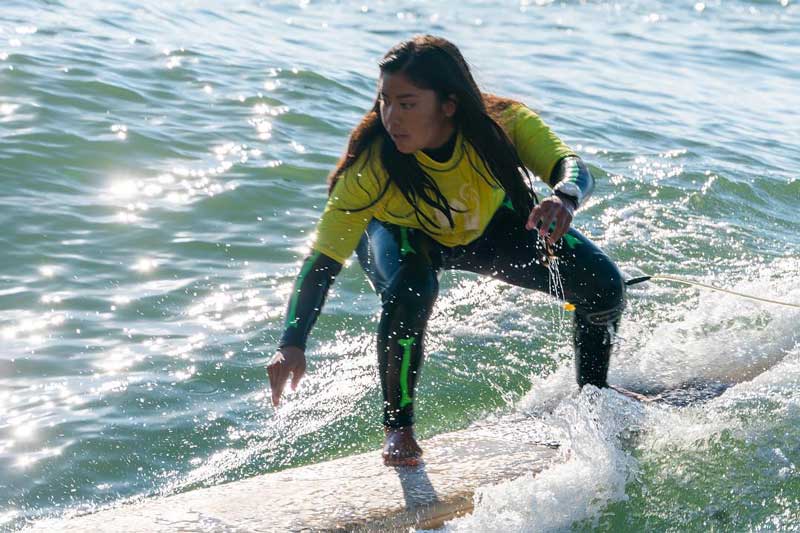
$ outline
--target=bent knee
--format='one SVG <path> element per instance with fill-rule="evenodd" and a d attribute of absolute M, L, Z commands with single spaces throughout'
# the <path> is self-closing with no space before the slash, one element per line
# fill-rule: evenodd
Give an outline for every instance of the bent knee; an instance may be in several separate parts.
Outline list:
<path fill-rule="evenodd" d="M 614 265 L 613 269 L 609 269 L 601 275 L 596 276 L 588 287 L 582 302 L 578 307 L 581 313 L 588 318 L 591 323 L 602 324 L 617 320 L 622 315 L 626 302 L 626 286 L 620 271 Z"/>

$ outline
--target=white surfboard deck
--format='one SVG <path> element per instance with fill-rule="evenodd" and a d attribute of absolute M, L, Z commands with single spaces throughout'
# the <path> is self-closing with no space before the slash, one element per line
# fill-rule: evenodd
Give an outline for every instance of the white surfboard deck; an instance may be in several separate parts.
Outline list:
<path fill-rule="evenodd" d="M 408 531 L 408 527 L 439 528 L 445 521 L 472 512 L 474 491 L 479 487 L 538 473 L 561 459 L 556 444 L 550 443 L 534 421 L 522 418 L 483 425 L 436 436 L 420 443 L 424 451 L 424 464 L 416 467 L 387 467 L 382 464 L 380 452 L 376 451 L 264 475 L 167 497 L 155 498 L 70 519 L 52 519 L 38 522 L 25 531 L 58 532 L 227 532 L 235 533 L 285 531 Z"/>

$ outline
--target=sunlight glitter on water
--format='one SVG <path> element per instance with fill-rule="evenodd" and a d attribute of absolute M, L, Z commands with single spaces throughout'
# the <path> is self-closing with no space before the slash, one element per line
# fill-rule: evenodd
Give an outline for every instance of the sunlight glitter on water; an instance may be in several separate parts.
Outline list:
<path fill-rule="evenodd" d="M 120 124 L 115 124 L 110 127 L 111 132 L 114 133 L 117 138 L 121 140 L 126 140 L 128 133 L 128 129 L 126 125 Z"/>
<path fill-rule="evenodd" d="M 267 299 L 261 296 L 261 290 L 251 289 L 230 292 L 229 287 L 222 286 L 218 291 L 211 294 L 188 308 L 186 312 L 188 316 L 194 318 L 199 325 L 217 331 L 240 330 L 245 327 L 281 316 L 283 312 L 283 303 L 276 305 L 268 303 Z M 272 298 L 277 298 L 273 293 Z"/>
<path fill-rule="evenodd" d="M 31 347 L 41 345 L 46 342 L 47 338 L 43 333 L 52 333 L 52 328 L 56 328 L 64 323 L 67 318 L 65 314 L 59 312 L 49 311 L 36 316 L 31 313 L 27 313 L 27 317 L 19 319 L 16 325 L 8 326 L 2 330 L 2 337 L 7 340 L 17 340 L 26 342 Z"/>
<path fill-rule="evenodd" d="M 43 266 L 39 267 L 39 273 L 43 276 L 49 278 L 53 277 L 56 273 L 57 269 L 57 267 L 51 266 Z"/>
<path fill-rule="evenodd" d="M 0 332 L 7 354 L 0 361 L 1 388 L 0 413 L 36 413 L 32 447 L 51 448 L 77 435 L 76 453 L 38 460 L 21 472 L 0 477 L 11 496 L 0 501 L 0 522 L 60 513 L 91 504 L 102 486 L 107 503 L 197 481 L 232 480 L 339 453 L 371 441 L 360 428 L 374 422 L 380 393 L 375 365 L 373 312 L 381 308 L 357 265 L 342 272 L 309 342 L 314 372 L 277 412 L 271 408 L 262 362 L 278 337 L 303 246 L 324 203 L 323 178 L 346 146 L 348 133 L 373 101 L 377 58 L 401 37 L 427 31 L 451 36 L 473 64 L 481 86 L 535 105 L 557 133 L 598 171 L 596 189 L 575 222 L 628 271 L 664 270 L 797 299 L 788 288 L 797 273 L 783 270 L 774 283 L 744 284 L 750 262 L 773 271 L 775 258 L 796 249 L 796 146 L 790 101 L 795 68 L 797 2 L 602 3 L 522 0 L 504 8 L 500 3 L 331 4 L 252 3 L 220 12 L 213 0 L 195 0 L 182 7 L 146 0 L 112 4 L 88 0 L 89 10 L 14 1 L 2 4 L 12 22 L 0 30 L 0 111 L 2 212 L 9 220 L 7 275 L 0 297 L 7 305 Z M 423 379 L 420 400 L 436 406 L 436 422 L 422 418 L 421 431 L 446 431 L 485 414 L 486 404 L 446 411 L 448 394 L 480 396 L 480 378 L 489 370 L 498 383 L 485 386 L 511 409 L 523 388 L 552 392 L 567 420 L 576 399 L 568 321 L 552 322 L 550 296 L 447 272 L 430 325 L 428 370 L 445 369 L 448 379 Z M 775 360 L 794 338 L 778 315 L 738 310 L 733 304 L 669 286 L 633 290 L 626 325 L 633 339 L 614 355 L 612 378 L 641 381 L 640 371 L 668 379 L 664 365 L 689 367 L 738 364 L 744 376 Z M 642 476 L 655 497 L 664 490 L 658 478 L 706 461 L 682 462 L 673 450 L 703 433 L 742 433 L 738 415 L 777 424 L 776 429 L 744 434 L 774 466 L 771 477 L 726 487 L 727 500 L 751 489 L 774 501 L 784 497 L 768 481 L 795 482 L 797 459 L 790 432 L 798 406 L 789 377 L 798 375 L 796 364 L 777 367 L 787 378 L 784 391 L 769 379 L 726 399 L 730 417 L 668 435 L 647 461 L 672 465 Z M 587 468 L 515 492 L 541 497 L 543 516 L 565 509 L 563 501 L 586 503 L 612 480 L 605 469 Z M 86 480 L 93 467 L 74 458 L 91 454 L 95 446 L 115 446 L 106 456 L 108 479 Z M 92 363 L 124 348 L 141 362 L 107 375 Z M 528 383 L 534 358 L 564 365 L 563 376 Z M 180 445 L 192 449 L 186 460 L 172 456 L 173 436 L 196 417 L 200 423 Z M 10 466 L 29 449 L 14 448 L 4 428 L 0 448 Z M 164 424 L 145 435 L 137 426 L 165 412 Z M 201 425 L 210 412 L 231 425 L 219 431 Z M 528 501 L 510 496 L 504 511 L 529 510 Z M 66 320 L 51 326 L 42 311 L 54 307 Z M 130 271 L 139 259 L 157 261 L 156 270 Z M 654 516 L 628 510 L 638 530 Z M 37 414 L 57 412 L 60 427 L 52 429 Z M 678 344 L 677 350 L 650 340 L 654 331 Z M 755 223 L 762 217 L 781 222 L 781 233 Z M 678 525 L 689 508 L 662 513 Z M 489 525 L 500 523 L 507 514 L 483 512 Z M 692 426 L 686 410 L 670 427 Z M 354 300 L 365 318 L 352 328 Z M 220 291 L 232 296 L 219 309 L 213 297 Z M 604 518 L 628 500 L 596 510 Z M 795 523 L 788 518 L 774 522 L 789 531 Z M 607 427 L 576 423 L 588 433 Z M 776 343 L 758 324 L 785 338 Z M 624 496 L 635 502 L 643 498 L 627 488 Z M 194 373 L 175 387 L 160 385 Z M 721 315 L 703 306 L 716 304 L 727 311 Z M 656 509 L 669 509 L 670 498 L 663 498 Z M 589 439 L 580 446 L 605 450 Z M 234 178 L 248 188 L 236 194 Z M 173 394 L 183 397 L 170 413 Z M 595 412 L 613 419 L 615 409 Z"/>
<path fill-rule="evenodd" d="M 141 220 L 141 212 L 147 211 L 151 207 L 151 203 L 163 200 L 163 205 L 186 205 L 194 200 L 213 196 L 235 190 L 239 184 L 232 181 L 224 182 L 222 176 L 237 164 L 246 164 L 251 157 L 260 157 L 263 152 L 235 143 L 224 143 L 211 149 L 215 162 L 204 168 L 197 169 L 174 165 L 169 171 L 150 178 L 112 179 L 101 199 L 108 203 L 118 205 L 127 209 L 118 213 L 117 220 L 123 223 L 134 223 Z"/>
<path fill-rule="evenodd" d="M 254 118 L 247 120 L 256 130 L 260 140 L 269 140 L 272 136 L 273 124 L 269 117 L 276 117 L 286 113 L 290 110 L 288 106 L 273 106 L 263 103 L 258 103 L 253 108 Z"/>
<path fill-rule="evenodd" d="M 139 183 L 134 180 L 125 180 L 123 181 L 116 181 L 109 186 L 109 192 L 112 196 L 122 198 L 130 198 L 136 195 L 140 187 Z"/>
<path fill-rule="evenodd" d="M 145 273 L 150 272 L 154 270 L 158 267 L 158 263 L 155 259 L 143 258 L 136 262 L 132 268 L 134 270 Z"/>
<path fill-rule="evenodd" d="M 2 120 L 13 120 L 13 116 L 15 112 L 19 109 L 20 105 L 6 103 L 2 103 L 0 106 L 0 115 L 2 115 Z"/>
<path fill-rule="evenodd" d="M 130 348 L 125 347 L 121 347 L 105 354 L 94 363 L 95 367 L 101 370 L 107 375 L 115 375 L 136 365 L 145 359 L 146 355 L 133 352 Z"/>
<path fill-rule="evenodd" d="M 63 450 L 66 446 L 60 446 L 62 447 L 48 448 L 44 448 L 34 452 L 20 453 L 14 465 L 16 467 L 20 469 L 25 469 L 44 459 L 56 457 L 62 454 Z"/>

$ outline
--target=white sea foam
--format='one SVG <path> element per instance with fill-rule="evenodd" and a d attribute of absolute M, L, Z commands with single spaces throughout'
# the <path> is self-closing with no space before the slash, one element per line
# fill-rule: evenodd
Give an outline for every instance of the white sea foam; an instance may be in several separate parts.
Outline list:
<path fill-rule="evenodd" d="M 760 441 L 789 419 L 800 419 L 800 347 L 796 330 L 797 310 L 742 300 L 735 296 L 703 290 L 693 295 L 695 302 L 669 310 L 669 319 L 650 332 L 633 322 L 623 327 L 622 335 L 630 340 L 618 347 L 610 375 L 611 383 L 638 384 L 660 388 L 677 386 L 688 381 L 722 382 L 731 386 L 717 398 L 683 408 L 660 404 L 638 404 L 612 391 L 586 387 L 578 394 L 571 362 L 566 362 L 548 376 L 532 378 L 532 391 L 515 406 L 520 410 L 541 417 L 560 441 L 564 459 L 538 475 L 526 475 L 512 481 L 481 488 L 476 493 L 474 514 L 447 523 L 444 531 L 568 531 L 577 523 L 596 524 L 609 504 L 627 500 L 626 485 L 636 479 L 641 460 L 658 465 L 681 450 L 702 454 L 723 432 L 746 441 Z M 800 300 L 800 289 L 787 288 L 786 281 L 795 277 L 797 261 L 778 261 L 767 271 L 731 288 L 739 291 L 794 302 Z M 797 467 L 782 449 L 758 445 L 758 453 L 768 454 L 776 472 L 758 475 L 788 478 L 797 475 Z M 753 399 L 762 406 L 766 401 L 783 416 L 741 417 Z M 795 524 L 781 515 L 776 518 L 782 525 Z"/>
<path fill-rule="evenodd" d="M 623 348 L 612 361 L 611 378 L 623 383 L 637 383 L 659 388 L 676 387 L 691 380 L 712 381 L 735 384 L 752 379 L 781 361 L 798 340 L 796 324 L 800 316 L 800 310 L 746 299 L 729 294 L 700 289 L 695 304 L 685 311 L 680 310 L 668 320 L 662 321 L 650 335 L 635 324 L 623 324 L 622 336 L 628 338 L 645 338 L 645 343 L 631 350 Z M 800 290 L 787 284 L 796 274 L 799 264 L 795 261 L 783 261 L 773 265 L 770 272 L 764 272 L 757 278 L 737 284 L 730 289 L 744 293 L 791 302 L 800 302 Z M 725 285 L 720 280 L 710 280 L 717 285 Z"/>
<path fill-rule="evenodd" d="M 610 503 L 625 498 L 625 486 L 637 469 L 637 464 L 623 444 L 630 430 L 637 428 L 644 414 L 644 408 L 609 390 L 600 390 L 587 385 L 579 394 L 575 393 L 560 400 L 553 412 L 545 417 L 558 435 L 564 459 L 535 477 L 527 475 L 512 481 L 482 488 L 476 492 L 476 508 L 472 515 L 450 522 L 444 530 L 453 532 L 468 531 L 503 532 L 556 531 L 569 529 L 573 523 L 588 520 L 595 520 L 600 511 Z M 540 405 L 536 399 L 528 398 L 521 403 Z"/>
<path fill-rule="evenodd" d="M 784 425 L 791 419 L 800 420 L 800 344 L 785 353 L 780 362 L 751 380 L 736 384 L 719 397 L 705 403 L 680 409 L 663 408 L 648 410 L 647 431 L 642 434 L 639 444 L 641 448 L 657 452 L 668 448 L 674 450 L 678 448 L 695 449 L 699 444 L 725 431 L 745 439 L 753 440 L 770 431 L 777 422 Z M 742 416 L 746 410 L 746 404 L 753 401 L 761 405 L 771 405 L 770 411 L 785 411 L 781 417 L 768 416 L 756 417 Z"/>

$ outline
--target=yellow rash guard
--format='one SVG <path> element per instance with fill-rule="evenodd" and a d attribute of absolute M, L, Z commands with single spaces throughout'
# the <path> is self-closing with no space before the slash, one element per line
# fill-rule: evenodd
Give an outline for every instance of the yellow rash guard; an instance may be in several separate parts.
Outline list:
<path fill-rule="evenodd" d="M 380 160 L 380 144 L 383 140 L 379 139 L 360 155 L 356 162 L 341 175 L 329 198 L 316 230 L 316 237 L 312 248 L 342 263 L 351 255 L 371 218 L 402 226 L 423 229 L 414 213 L 414 209 L 406 200 L 397 187 L 391 184 L 382 198 L 368 208 L 360 211 L 347 211 L 369 205 L 379 194 L 388 178 Z M 493 183 L 487 168 L 469 142 L 458 132 L 453 153 L 449 161 L 437 162 L 420 150 L 413 154 L 424 171 L 434 180 L 444 196 L 455 210 L 452 214 L 454 224 L 452 228 L 442 212 L 422 202 L 417 207 L 441 226 L 430 236 L 442 244 L 449 247 L 467 244 L 481 235 L 505 197 L 504 191 Z M 537 114 L 521 104 L 513 104 L 502 113 L 499 122 L 509 136 L 525 166 L 546 183 L 558 161 L 567 156 L 576 155 L 549 128 Z"/>

